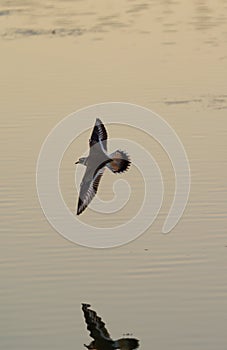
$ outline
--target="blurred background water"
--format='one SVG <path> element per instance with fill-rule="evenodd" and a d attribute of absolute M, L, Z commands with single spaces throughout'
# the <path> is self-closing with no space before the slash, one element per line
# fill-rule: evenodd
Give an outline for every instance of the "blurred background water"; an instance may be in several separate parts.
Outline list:
<path fill-rule="evenodd" d="M 1 152 L 1 279 L 0 347 L 7 350 L 66 349 L 81 348 L 88 340 L 80 307 L 80 302 L 88 302 L 102 315 L 114 339 L 128 332 L 140 339 L 141 349 L 225 350 L 227 342 L 226 326 L 227 318 L 227 251 L 226 222 L 227 168 L 226 164 L 227 130 L 226 112 L 227 108 L 227 0 L 196 0 L 190 1 L 152 0 L 144 2 L 135 1 L 94 1 L 5 1 L 0 1 L 0 47 L 1 53 L 0 78 Z M 174 176 L 170 162 L 158 144 L 153 140 L 141 136 L 162 170 L 165 187 L 165 198 L 160 214 L 151 228 L 138 239 L 125 246 L 108 250 L 98 250 L 80 247 L 64 239 L 50 226 L 43 214 L 38 201 L 35 183 L 36 161 L 43 141 L 52 128 L 68 114 L 80 108 L 106 101 L 119 101 L 135 103 L 149 108 L 163 117 L 177 133 L 185 146 L 191 166 L 192 184 L 188 206 L 180 222 L 169 235 L 161 235 L 161 228 L 170 206 L 174 188 Z M 74 181 L 74 163 L 82 153 L 76 147 L 63 160 L 61 175 L 62 190 L 69 206 L 73 207 L 77 200 Z M 130 181 L 133 191 L 142 192 L 136 171 L 132 169 L 126 176 Z M 105 183 L 114 179 L 108 173 L 102 187 L 105 197 Z M 119 130 L 110 127 L 111 136 L 117 137 Z M 92 216 L 88 210 L 84 215 L 85 220 Z M 114 224 L 114 214 L 107 219 Z M 87 143 L 87 134 L 82 141 Z"/>

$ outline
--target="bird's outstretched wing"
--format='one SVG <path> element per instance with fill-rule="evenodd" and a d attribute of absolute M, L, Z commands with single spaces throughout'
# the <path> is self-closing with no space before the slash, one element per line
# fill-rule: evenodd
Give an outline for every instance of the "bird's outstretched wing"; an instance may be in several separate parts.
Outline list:
<path fill-rule="evenodd" d="M 82 310 L 84 314 L 85 321 L 87 325 L 87 328 L 90 333 L 90 335 L 95 341 L 99 340 L 108 341 L 112 341 L 111 337 L 110 337 L 109 333 L 105 327 L 105 323 L 102 321 L 101 317 L 98 316 L 96 312 L 88 308 L 91 306 L 88 304 L 82 304 Z"/>
<path fill-rule="evenodd" d="M 94 197 L 96 195 L 99 184 L 102 176 L 104 172 L 105 168 L 104 167 L 100 169 L 99 169 L 92 179 L 89 173 L 91 171 L 87 168 L 80 186 L 80 191 L 77 210 L 77 215 L 81 214 L 87 207 Z"/>
<path fill-rule="evenodd" d="M 116 151 L 109 155 L 109 157 L 113 160 L 107 164 L 107 166 L 112 172 L 117 173 L 121 173 L 126 171 L 129 167 L 131 163 L 130 159 L 127 153 L 123 151 L 119 150 L 116 150 Z"/>
<path fill-rule="evenodd" d="M 103 146 L 104 150 L 107 150 L 107 139 L 108 137 L 107 132 L 104 125 L 100 119 L 98 118 L 97 117 L 95 124 L 95 125 L 92 132 L 91 137 L 89 141 L 89 146 L 91 147 L 95 145 L 97 143 L 101 141 Z"/>

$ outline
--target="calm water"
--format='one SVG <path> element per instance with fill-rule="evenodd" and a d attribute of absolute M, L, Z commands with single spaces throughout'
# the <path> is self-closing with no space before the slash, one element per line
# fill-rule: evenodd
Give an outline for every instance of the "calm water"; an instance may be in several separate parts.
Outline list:
<path fill-rule="evenodd" d="M 226 211 L 227 85 L 227 2 L 223 0 L 215 1 L 137 1 L 25 1 L 3 1 L 0 6 L 0 40 L 1 60 L 0 71 L 2 135 L 0 139 L 2 155 L 1 220 L 1 311 L 0 315 L 1 349 L 29 350 L 44 349 L 80 349 L 89 340 L 80 309 L 80 302 L 88 302 L 104 317 L 113 338 L 128 332 L 140 339 L 141 349 L 198 350 L 225 350 L 227 342 L 226 326 L 227 320 L 227 260 Z M 180 222 L 169 235 L 162 235 L 160 231 L 171 202 L 174 186 L 174 179 L 170 163 L 158 144 L 151 140 L 144 139 L 163 172 L 165 187 L 165 198 L 160 214 L 150 229 L 136 241 L 116 249 L 102 250 L 83 248 L 65 240 L 49 225 L 40 208 L 35 188 L 35 167 L 41 144 L 48 133 L 63 117 L 80 108 L 105 101 L 123 101 L 135 103 L 149 108 L 162 116 L 177 132 L 187 150 L 192 174 L 192 185 L 188 206 Z M 73 207 L 77 197 L 74 188 L 74 162 L 81 154 L 81 150 L 67 153 L 62 166 L 62 189 L 69 207 Z M 131 187 L 140 192 L 138 179 L 132 168 Z M 109 219 L 114 225 L 114 215 Z M 83 218 L 89 217 L 89 211 Z"/>

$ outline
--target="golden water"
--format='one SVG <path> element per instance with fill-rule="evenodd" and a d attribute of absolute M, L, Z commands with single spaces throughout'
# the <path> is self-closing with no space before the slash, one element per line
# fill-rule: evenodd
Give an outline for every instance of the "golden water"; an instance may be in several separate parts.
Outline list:
<path fill-rule="evenodd" d="M 227 137 L 227 2 L 223 0 L 165 1 L 87 1 L 2 1 L 0 5 L 0 50 L 1 54 L 0 77 L 1 98 L 0 109 L 2 131 L 0 140 L 2 153 L 1 160 L 1 277 L 0 348 L 5 350 L 82 349 L 88 338 L 80 308 L 80 302 L 89 302 L 103 317 L 112 336 L 116 338 L 128 332 L 140 339 L 141 349 L 198 350 L 225 350 L 227 342 L 226 326 L 227 320 L 227 247 L 226 224 L 227 168 L 226 159 Z M 67 241 L 52 228 L 44 217 L 38 201 L 35 183 L 35 171 L 38 154 L 43 141 L 52 128 L 69 113 L 89 105 L 107 101 L 119 101 L 135 103 L 147 107 L 162 116 L 175 130 L 184 144 L 191 166 L 192 183 L 189 203 L 181 220 L 169 235 L 162 235 L 160 231 L 170 205 L 174 186 L 174 179 L 169 161 L 154 141 L 150 140 L 153 154 L 163 173 L 165 186 L 165 198 L 160 214 L 150 229 L 138 239 L 127 245 L 109 250 L 99 250 L 83 248 Z M 73 192 L 74 161 L 82 154 L 78 151 L 71 157 L 64 159 L 61 179 L 66 201 L 70 206 L 77 197 Z M 138 182 L 135 176 L 130 182 L 138 191 Z"/>

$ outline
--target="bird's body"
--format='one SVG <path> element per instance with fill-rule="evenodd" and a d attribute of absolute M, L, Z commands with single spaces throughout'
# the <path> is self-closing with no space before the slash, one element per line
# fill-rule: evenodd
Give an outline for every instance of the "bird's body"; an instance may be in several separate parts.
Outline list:
<path fill-rule="evenodd" d="M 80 192 L 77 210 L 77 216 L 83 212 L 94 197 L 97 192 L 98 186 L 106 166 L 114 173 L 120 173 L 126 171 L 130 165 L 130 161 L 128 156 L 125 152 L 118 150 L 108 156 L 107 149 L 107 133 L 105 128 L 101 120 L 97 118 L 89 142 L 89 146 L 90 148 L 88 157 L 84 157 L 79 159 L 76 164 L 80 163 L 86 166 L 86 170 L 80 186 Z"/>
<path fill-rule="evenodd" d="M 139 341 L 134 338 L 122 338 L 117 340 L 113 340 L 110 336 L 105 326 L 105 324 L 95 311 L 89 309 L 90 305 L 88 304 L 82 304 L 82 310 L 84 314 L 85 321 L 87 325 L 87 328 L 90 333 L 90 335 L 94 340 L 88 345 L 83 344 L 87 349 L 92 350 L 113 350 L 117 349 L 124 350 L 131 350 L 136 349 L 139 345 Z"/>

